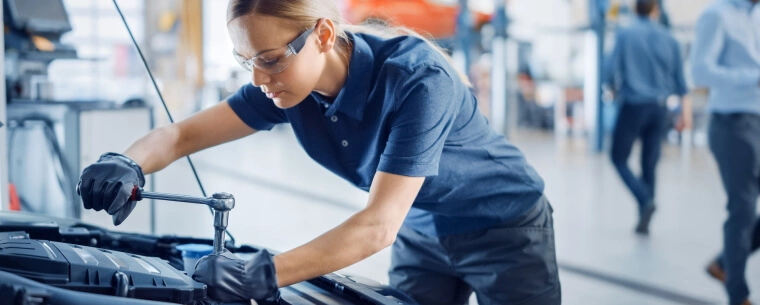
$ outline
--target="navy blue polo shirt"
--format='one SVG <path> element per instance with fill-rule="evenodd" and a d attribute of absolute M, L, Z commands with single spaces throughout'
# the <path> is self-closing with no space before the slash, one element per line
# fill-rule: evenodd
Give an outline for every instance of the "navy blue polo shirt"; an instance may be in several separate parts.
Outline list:
<path fill-rule="evenodd" d="M 525 214 L 543 194 L 544 183 L 518 149 L 490 128 L 486 119 L 479 111 L 475 97 L 443 57 L 420 39 L 406 36 L 387 39 L 365 34 L 348 33 L 354 47 L 345 84 L 332 102 L 315 92 L 299 104 L 288 109 L 280 109 L 257 88 L 248 83 L 226 100 L 234 111 L 247 125 L 257 130 L 268 130 L 279 123 L 290 123 L 299 142 L 311 158 L 329 170 L 368 192 L 376 171 L 415 177 L 427 177 L 403 225 L 430 236 L 442 236 L 485 229 L 509 222 Z"/>

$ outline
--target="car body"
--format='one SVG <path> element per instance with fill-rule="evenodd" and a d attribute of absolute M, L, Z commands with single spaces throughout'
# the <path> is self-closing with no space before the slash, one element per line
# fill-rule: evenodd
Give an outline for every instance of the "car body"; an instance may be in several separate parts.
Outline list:
<path fill-rule="evenodd" d="M 455 5 L 434 0 L 345 0 L 345 11 L 344 15 L 351 24 L 372 23 L 380 23 L 395 26 L 401 26 L 409 28 L 425 36 L 436 39 L 445 39 L 452 38 L 456 32 L 459 7 Z M 472 18 L 475 29 L 479 29 L 485 24 L 489 23 L 492 15 L 482 12 L 472 11 Z"/>

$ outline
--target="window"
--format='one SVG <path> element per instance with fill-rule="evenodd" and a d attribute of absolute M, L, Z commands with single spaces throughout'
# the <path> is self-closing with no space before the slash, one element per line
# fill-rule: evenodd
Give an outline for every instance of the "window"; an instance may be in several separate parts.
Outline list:
<path fill-rule="evenodd" d="M 147 89 L 146 74 L 138 54 L 134 48 L 127 32 L 112 2 L 99 0 L 63 0 L 73 29 L 61 38 L 62 43 L 71 45 L 77 50 L 79 59 L 54 60 L 48 69 L 50 79 L 54 85 L 54 95 L 56 100 L 104 100 L 121 102 L 131 97 L 144 96 Z M 145 4 L 143 0 L 122 0 L 118 3 L 138 43 L 143 44 L 145 31 L 143 13 Z"/>

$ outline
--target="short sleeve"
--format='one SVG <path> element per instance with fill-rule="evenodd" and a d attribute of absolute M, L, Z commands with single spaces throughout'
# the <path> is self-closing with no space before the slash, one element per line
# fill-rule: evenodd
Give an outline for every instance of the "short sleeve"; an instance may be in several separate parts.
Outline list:
<path fill-rule="evenodd" d="M 278 108 L 271 99 L 267 98 L 265 94 L 258 88 L 249 83 L 241 87 L 238 91 L 226 99 L 232 109 L 244 123 L 256 130 L 271 130 L 275 125 L 288 122 L 288 120 L 283 109 Z"/>
<path fill-rule="evenodd" d="M 434 176 L 438 175 L 439 162 L 446 139 L 453 125 L 457 114 L 462 104 L 464 86 L 451 77 L 445 70 L 436 66 L 428 66 L 417 69 L 411 73 L 400 71 L 404 80 L 396 91 L 395 98 L 396 109 L 389 120 L 390 129 L 389 136 L 386 146 L 381 156 L 377 170 L 394 174 L 417 177 Z"/>

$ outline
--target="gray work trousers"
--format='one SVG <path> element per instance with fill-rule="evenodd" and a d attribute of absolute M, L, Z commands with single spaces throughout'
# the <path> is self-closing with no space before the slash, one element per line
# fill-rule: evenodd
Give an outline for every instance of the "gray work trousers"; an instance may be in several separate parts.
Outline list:
<path fill-rule="evenodd" d="M 561 304 L 561 291 L 556 261 L 552 213 L 552 209 L 547 199 L 541 197 L 532 210 L 512 224 L 470 233 L 457 234 L 438 238 L 424 235 L 407 227 L 402 227 L 392 248 L 392 261 L 389 273 L 391 286 L 405 293 L 421 305 L 444 304 L 448 305 L 467 304 L 470 294 L 475 291 L 479 305 L 501 304 L 512 305 L 524 305 L 533 304 L 550 305 Z"/>

